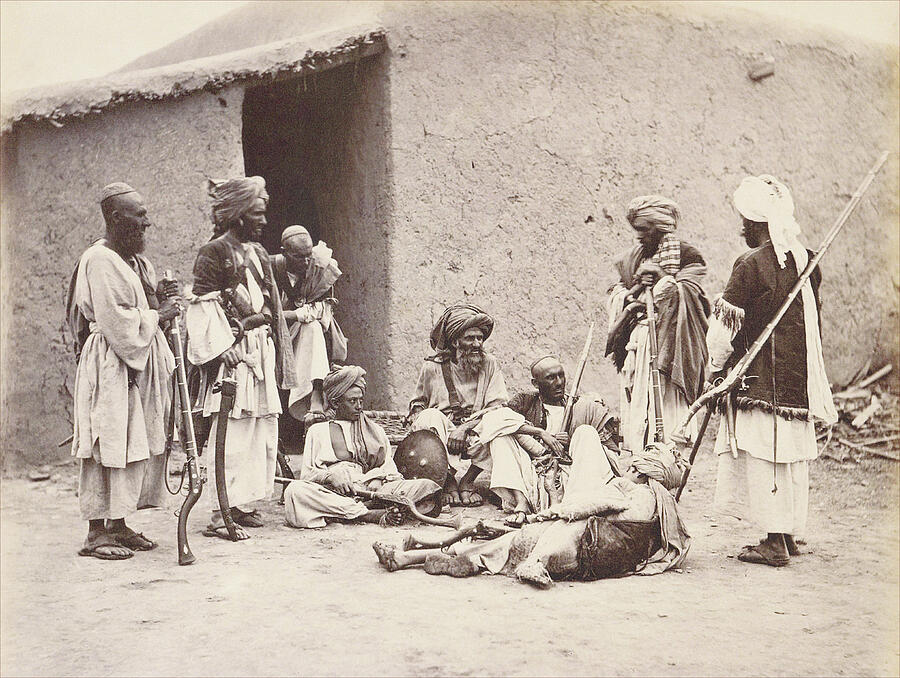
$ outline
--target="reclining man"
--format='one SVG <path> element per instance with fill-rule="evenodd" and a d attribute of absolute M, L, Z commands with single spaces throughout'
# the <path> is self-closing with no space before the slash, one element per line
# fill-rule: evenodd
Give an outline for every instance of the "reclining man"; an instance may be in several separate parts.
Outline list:
<path fill-rule="evenodd" d="M 333 286 L 342 274 L 337 263 L 331 256 L 331 251 L 323 241 L 314 247 L 310 234 L 303 226 L 293 225 L 284 230 L 281 237 L 282 253 L 272 257 L 272 264 L 277 286 L 282 295 L 282 303 L 292 342 L 297 385 L 289 391 L 285 405 L 293 420 L 303 421 L 307 427 L 318 421 L 325 421 L 322 381 L 328 373 L 332 362 L 344 363 L 347 356 L 347 342 L 333 315 Z M 280 426 L 291 424 L 283 417 Z"/>
<path fill-rule="evenodd" d="M 331 421 L 315 423 L 307 430 L 300 476 L 286 487 L 284 498 L 287 524 L 294 527 L 307 528 L 325 527 L 327 519 L 359 520 L 387 525 L 399 525 L 402 517 L 398 508 L 370 509 L 353 497 L 360 490 L 401 495 L 413 501 L 423 513 L 431 510 L 442 488 L 434 481 L 426 479 L 405 480 L 396 468 L 389 439 L 383 428 L 366 417 L 362 404 L 366 389 L 365 370 L 361 367 L 349 365 L 337 368 L 324 377 L 323 386 Z"/>
<path fill-rule="evenodd" d="M 478 424 L 485 409 L 498 407 L 506 403 L 509 396 L 497 359 L 484 351 L 483 346 L 492 333 L 494 320 L 481 309 L 470 304 L 456 304 L 447 308 L 431 331 L 430 344 L 437 353 L 426 358 L 417 383 L 415 396 L 410 403 L 408 418 L 411 422 L 411 431 L 433 429 L 445 444 L 450 454 L 471 459 L 471 464 L 457 485 L 453 469 L 445 489 L 444 500 L 452 505 L 480 506 L 482 499 L 474 490 L 474 481 L 481 472 L 491 467 L 491 455 L 486 445 L 470 444 L 467 438 Z"/>
<path fill-rule="evenodd" d="M 656 574 L 681 565 L 690 547 L 690 538 L 680 519 L 671 490 L 677 487 L 683 474 L 683 466 L 676 454 L 664 445 L 651 446 L 635 456 L 629 470 L 621 477 L 615 476 L 604 449 L 576 444 L 581 435 L 597 436 L 596 429 L 583 425 L 578 428 L 572 438 L 573 463 L 563 502 L 536 514 L 531 523 L 488 541 L 464 543 L 457 540 L 473 533 L 472 529 L 462 530 L 452 537 L 439 542 L 427 543 L 410 535 L 401 548 L 376 541 L 373 546 L 381 564 L 390 572 L 416 565 L 423 565 L 427 573 L 464 577 L 486 572 L 511 576 L 543 588 L 549 587 L 555 579 L 590 580 L 633 573 Z"/>
<path fill-rule="evenodd" d="M 537 359 L 531 366 L 532 383 L 537 390 L 519 393 L 510 400 L 508 406 L 486 413 L 475 430 L 478 439 L 489 447 L 492 459 L 491 489 L 501 498 L 501 508 L 515 516 L 508 522 L 517 525 L 524 523 L 526 514 L 533 513 L 560 501 L 568 473 L 565 466 L 555 465 L 550 473 L 538 472 L 532 461 L 551 453 L 560 456 L 575 446 L 573 433 L 585 423 L 591 430 L 582 431 L 577 440 L 577 446 L 587 446 L 594 450 L 605 450 L 615 474 L 620 476 L 618 460 L 611 437 L 615 422 L 602 399 L 596 394 L 566 396 L 566 372 L 558 359 L 548 355 Z M 566 403 L 569 397 L 575 398 L 570 421 L 564 424 L 563 420 Z"/>

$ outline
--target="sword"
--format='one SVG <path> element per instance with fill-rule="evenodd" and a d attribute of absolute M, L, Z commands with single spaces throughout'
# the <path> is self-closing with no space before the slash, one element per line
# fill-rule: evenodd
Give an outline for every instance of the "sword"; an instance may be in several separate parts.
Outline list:
<path fill-rule="evenodd" d="M 226 366 L 223 372 L 223 377 L 213 387 L 213 392 L 220 392 L 220 405 L 217 417 L 217 427 L 215 443 L 215 480 L 218 503 L 224 524 L 231 540 L 238 541 L 236 529 L 231 513 L 227 492 L 225 473 L 225 442 L 229 415 L 233 407 L 236 393 L 236 381 L 231 375 L 231 370 Z"/>

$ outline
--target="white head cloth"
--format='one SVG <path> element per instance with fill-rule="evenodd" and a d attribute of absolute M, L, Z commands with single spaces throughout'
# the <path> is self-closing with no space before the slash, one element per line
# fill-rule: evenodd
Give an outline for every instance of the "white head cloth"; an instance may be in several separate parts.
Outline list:
<path fill-rule="evenodd" d="M 787 251 L 793 254 L 799 273 L 807 266 L 807 251 L 800 241 L 800 227 L 794 217 L 794 203 L 789 189 L 773 176 L 764 174 L 757 177 L 748 177 L 743 180 L 734 194 L 734 204 L 741 215 L 752 221 L 768 223 L 769 233 L 780 268 L 784 268 Z"/>
<path fill-rule="evenodd" d="M 773 176 L 764 174 L 757 177 L 747 177 L 740 184 L 733 197 L 735 206 L 741 215 L 752 221 L 768 223 L 769 234 L 780 267 L 785 268 L 786 252 L 792 252 L 798 275 L 806 269 L 808 262 L 808 252 L 799 239 L 800 228 L 794 217 L 794 203 L 790 192 L 787 187 Z M 807 351 L 807 393 L 810 414 L 830 424 L 836 423 L 838 417 L 825 371 L 817 309 L 811 284 L 808 279 L 801 289 Z"/>

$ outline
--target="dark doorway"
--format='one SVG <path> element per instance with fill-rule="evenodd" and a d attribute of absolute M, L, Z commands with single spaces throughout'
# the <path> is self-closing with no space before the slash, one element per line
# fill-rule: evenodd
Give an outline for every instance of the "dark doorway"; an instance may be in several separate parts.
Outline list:
<path fill-rule="evenodd" d="M 334 313 L 348 340 L 348 362 L 362 366 L 368 373 L 367 408 L 388 410 L 391 406 L 388 380 L 390 323 L 390 265 L 389 236 L 392 220 L 392 199 L 390 110 L 387 54 L 381 54 L 308 75 L 249 88 L 245 91 L 242 115 L 245 174 L 264 176 L 270 198 L 263 244 L 271 254 L 280 251 L 280 233 L 291 224 L 305 225 L 315 241 L 323 241 L 331 248 L 343 274 L 334 289 L 339 302 Z"/>
<path fill-rule="evenodd" d="M 280 251 L 280 235 L 287 226 L 298 224 L 305 226 L 315 240 L 319 239 L 319 221 L 312 193 L 312 177 L 317 151 L 311 130 L 315 127 L 314 112 L 309 101 L 298 95 L 298 84 L 293 80 L 267 86 L 248 89 L 245 94 L 242 116 L 243 120 L 243 145 L 246 176 L 259 175 L 264 177 L 270 198 L 267 213 L 268 224 L 261 242 L 271 254 Z"/>

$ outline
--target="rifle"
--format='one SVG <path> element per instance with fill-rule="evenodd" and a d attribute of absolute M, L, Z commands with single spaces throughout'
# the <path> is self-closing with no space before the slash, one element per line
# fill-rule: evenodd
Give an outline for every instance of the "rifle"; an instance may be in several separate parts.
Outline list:
<path fill-rule="evenodd" d="M 579 387 L 585 370 L 593 337 L 594 323 L 592 322 L 589 328 L 585 343 L 580 357 L 574 380 L 572 383 L 571 395 L 567 400 L 563 413 L 562 422 L 562 431 L 567 431 L 572 419 L 575 399 Z"/>
<path fill-rule="evenodd" d="M 645 288 L 648 296 L 647 306 L 648 332 L 650 348 L 651 386 L 654 407 L 655 421 L 653 438 L 654 442 L 662 443 L 665 439 L 663 415 L 662 410 L 661 379 L 658 364 L 658 341 L 656 323 L 655 303 L 652 286 Z"/>
<path fill-rule="evenodd" d="M 184 352 L 181 336 L 179 316 L 175 316 L 171 323 L 169 333 L 175 359 L 176 387 L 173 398 L 177 397 L 180 406 L 181 420 L 181 440 L 186 456 L 182 478 L 186 475 L 188 479 L 187 493 L 178 514 L 177 532 L 178 560 L 179 565 L 189 565 L 197 560 L 191 551 L 187 537 L 187 523 L 190 512 L 199 499 L 202 492 L 203 482 L 199 470 L 196 440 L 188 390 Z M 167 270 L 164 275 L 165 279 L 173 280 L 172 271 Z"/>
<path fill-rule="evenodd" d="M 460 516 L 445 520 L 430 517 L 421 513 L 417 508 L 412 500 L 407 497 L 387 493 L 377 492 L 359 489 L 354 489 L 354 495 L 361 498 L 369 500 L 376 500 L 394 505 L 409 511 L 414 518 L 428 524 L 459 529 L 461 525 L 462 517 Z M 274 481 L 284 485 L 288 485 L 295 480 L 292 479 L 276 476 Z"/>
<path fill-rule="evenodd" d="M 823 242 L 818 252 L 813 256 L 778 310 L 748 350 L 720 384 L 701 395 L 690 407 L 687 414 L 676 430 L 682 432 L 693 417 L 702 407 L 712 400 L 717 399 L 733 389 L 746 373 L 750 365 L 760 352 L 812 273 L 818 265 L 827 250 L 854 210 L 888 157 L 889 152 L 885 151 L 870 170 L 837 219 Z"/>

